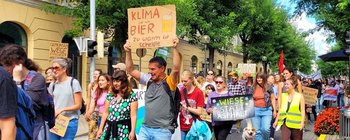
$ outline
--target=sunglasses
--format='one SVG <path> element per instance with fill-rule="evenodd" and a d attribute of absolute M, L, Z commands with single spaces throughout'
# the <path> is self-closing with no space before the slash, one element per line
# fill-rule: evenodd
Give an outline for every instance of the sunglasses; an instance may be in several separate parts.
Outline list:
<path fill-rule="evenodd" d="M 215 81 L 216 84 L 221 84 L 225 82 L 222 81 Z"/>
<path fill-rule="evenodd" d="M 61 68 L 57 66 L 56 66 L 51 68 L 54 70 L 59 70 Z"/>
<path fill-rule="evenodd" d="M 213 73 L 209 73 L 206 75 L 213 75 Z"/>

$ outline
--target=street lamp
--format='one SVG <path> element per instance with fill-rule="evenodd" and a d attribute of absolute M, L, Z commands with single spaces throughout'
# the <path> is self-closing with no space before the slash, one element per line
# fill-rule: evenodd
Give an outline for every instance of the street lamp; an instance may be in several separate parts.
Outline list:
<path fill-rule="evenodd" d="M 262 58 L 261 58 L 263 62 L 264 75 L 265 74 L 267 74 L 267 57 L 266 56 L 262 56 Z"/>
<path fill-rule="evenodd" d="M 210 42 L 210 37 L 207 35 L 203 35 L 201 38 L 201 43 L 203 43 L 205 48 L 204 52 L 205 50 L 204 64 L 204 70 L 203 71 L 205 76 L 206 76 L 207 68 L 207 64 L 206 59 L 207 61 L 206 56 L 206 52 L 207 44 L 211 43 Z"/>

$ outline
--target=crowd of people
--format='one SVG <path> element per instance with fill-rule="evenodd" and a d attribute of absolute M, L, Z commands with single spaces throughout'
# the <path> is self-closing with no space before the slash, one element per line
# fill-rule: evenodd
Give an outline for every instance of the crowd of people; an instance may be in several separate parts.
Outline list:
<path fill-rule="evenodd" d="M 244 75 L 240 76 L 236 73 L 232 72 L 228 74 L 227 79 L 221 75 L 215 76 L 214 71 L 210 70 L 205 74 L 196 74 L 189 70 L 180 71 L 180 56 L 177 46 L 179 39 L 175 38 L 173 43 L 172 50 L 172 69 L 170 74 L 166 75 L 167 62 L 161 57 L 154 57 L 149 60 L 148 67 L 149 71 L 145 73 L 135 69 L 132 60 L 131 47 L 128 41 L 124 46 L 126 61 L 113 66 L 114 70 L 112 76 L 99 69 L 94 70 L 94 81 L 88 84 L 86 103 L 82 98 L 82 88 L 78 80 L 70 76 L 71 62 L 68 58 L 58 58 L 51 61 L 52 66 L 45 70 L 46 77 L 39 73 L 39 67 L 32 60 L 28 58 L 22 46 L 10 44 L 0 50 L 0 83 L 1 87 L 0 102 L 0 121 L 1 139 L 18 139 L 20 132 L 27 131 L 18 128 L 16 115 L 18 114 L 17 95 L 18 90 L 23 90 L 30 98 L 36 115 L 28 138 L 37 140 L 46 139 L 56 140 L 63 139 L 74 139 L 78 129 L 78 119 L 84 110 L 84 117 L 89 125 L 89 139 L 99 138 L 104 140 L 115 139 L 121 140 L 128 139 L 132 140 L 136 139 L 136 124 L 138 104 L 138 99 L 132 88 L 138 88 L 139 84 L 147 87 L 145 94 L 145 116 L 137 138 L 141 140 L 158 139 L 171 139 L 176 128 L 180 127 L 182 140 L 191 135 L 190 131 L 195 120 L 204 120 L 213 133 L 216 140 L 226 140 L 236 126 L 236 133 L 241 133 L 241 124 L 242 120 L 218 121 L 212 119 L 213 111 L 213 98 L 222 97 L 233 97 L 239 95 L 252 95 L 254 106 L 254 116 L 250 118 L 252 127 L 256 130 L 255 139 L 260 140 L 274 139 L 275 131 L 281 129 L 282 140 L 302 140 L 303 132 L 307 118 L 311 123 L 311 112 L 315 120 L 323 107 L 333 103 L 322 100 L 322 93 L 328 90 L 335 90 L 338 96 L 337 103 L 339 107 L 344 106 L 344 86 L 340 80 L 332 80 L 328 81 L 305 79 L 298 77 L 291 68 L 285 68 L 282 73 L 268 75 L 257 73 L 256 76 Z M 69 118 L 67 130 L 63 136 L 50 132 L 51 125 L 46 115 L 50 106 L 50 96 L 54 103 L 54 117 L 62 115 Z M 317 101 L 316 105 L 306 105 L 302 90 L 302 86 L 318 89 Z M 176 110 L 176 95 L 178 89 L 180 96 L 179 100 L 180 104 L 179 110 Z M 177 125 L 177 116 L 180 120 Z M 82 110 L 82 106 L 87 106 Z"/>

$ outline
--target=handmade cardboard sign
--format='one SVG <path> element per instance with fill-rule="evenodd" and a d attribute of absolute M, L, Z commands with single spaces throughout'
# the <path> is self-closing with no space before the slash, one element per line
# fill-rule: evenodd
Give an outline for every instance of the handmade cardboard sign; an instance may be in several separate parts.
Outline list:
<path fill-rule="evenodd" d="M 155 6 L 136 8 L 128 8 L 128 39 L 130 43 L 132 48 L 154 48 L 166 46 L 172 46 L 176 33 L 176 10 L 175 5 L 166 5 L 162 6 Z"/>
<path fill-rule="evenodd" d="M 70 119 L 70 118 L 67 117 L 60 114 L 60 115 L 57 116 L 55 122 L 55 126 L 49 130 L 51 131 L 50 132 L 54 133 L 62 137 L 65 135 Z"/>
<path fill-rule="evenodd" d="M 254 105 L 253 96 L 251 95 L 235 95 L 237 96 L 225 97 L 220 97 L 212 98 L 211 100 L 213 107 L 213 120 L 216 121 L 224 121 L 239 120 L 252 117 L 254 116 Z"/>
<path fill-rule="evenodd" d="M 311 105 L 315 105 L 316 103 L 318 90 L 316 89 L 303 86 L 302 89 L 305 100 L 305 104 Z"/>
<path fill-rule="evenodd" d="M 49 52 L 49 58 L 67 58 L 68 54 L 68 43 L 64 43 L 52 42 L 51 44 L 50 42 L 49 49 L 50 47 Z"/>

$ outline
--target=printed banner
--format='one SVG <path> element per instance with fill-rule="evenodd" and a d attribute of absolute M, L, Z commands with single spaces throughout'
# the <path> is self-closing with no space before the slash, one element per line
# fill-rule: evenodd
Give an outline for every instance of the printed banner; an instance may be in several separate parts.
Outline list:
<path fill-rule="evenodd" d="M 237 72 L 239 76 L 240 77 L 244 75 L 248 77 L 255 77 L 256 73 L 256 64 L 238 64 L 237 71 Z"/>
<path fill-rule="evenodd" d="M 254 105 L 253 96 L 251 95 L 236 95 L 238 96 L 225 97 L 221 97 L 213 98 L 212 97 L 211 102 L 213 106 L 213 120 L 216 121 L 222 121 L 239 120 L 252 117 L 254 116 Z"/>
<path fill-rule="evenodd" d="M 50 42 L 49 49 L 50 47 L 49 52 L 49 58 L 67 58 L 68 54 L 68 43 L 62 43 L 52 42 L 51 44 Z"/>
<path fill-rule="evenodd" d="M 144 119 L 145 113 L 145 97 L 146 87 L 145 87 L 141 89 L 133 89 L 133 92 L 137 95 L 138 101 L 138 109 L 137 114 L 136 127 L 135 131 L 137 138 L 140 132 L 140 129 L 142 125 Z M 172 140 L 176 140 L 181 139 L 180 129 L 179 127 L 175 129 L 175 133 L 172 136 Z M 178 124 L 180 123 L 178 117 Z"/>
<path fill-rule="evenodd" d="M 176 9 L 175 5 L 166 5 L 162 6 L 155 6 L 136 8 L 128 8 L 128 39 L 130 42 L 132 48 L 154 48 L 166 46 L 172 46 L 173 40 L 176 34 Z"/>
<path fill-rule="evenodd" d="M 312 105 L 316 105 L 317 96 L 318 92 L 318 89 L 311 88 L 303 86 L 302 85 L 302 89 L 305 100 L 305 104 Z"/>
<path fill-rule="evenodd" d="M 325 89 L 325 90 L 323 94 L 324 100 L 331 100 L 336 101 L 337 99 L 337 89 L 335 88 L 329 88 Z"/>
<path fill-rule="evenodd" d="M 55 125 L 54 127 L 50 129 L 50 133 L 51 132 L 58 135 L 62 137 L 65 135 L 70 119 L 70 118 L 67 117 L 60 114 L 56 117 L 55 121 Z"/>

